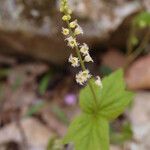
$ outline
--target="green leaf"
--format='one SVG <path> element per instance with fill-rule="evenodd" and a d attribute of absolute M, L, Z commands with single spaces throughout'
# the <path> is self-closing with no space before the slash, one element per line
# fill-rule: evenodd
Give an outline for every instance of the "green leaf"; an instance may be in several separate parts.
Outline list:
<path fill-rule="evenodd" d="M 72 123 L 66 136 L 64 140 L 65 143 L 73 142 L 74 145 L 76 150 L 108 150 L 109 148 L 108 124 L 108 121 L 114 119 L 120 115 L 125 109 L 127 105 L 131 102 L 131 100 L 133 97 L 133 93 L 129 92 L 125 90 L 126 85 L 123 76 L 123 70 L 121 69 L 104 78 L 102 82 L 103 86 L 103 88 L 101 88 L 95 84 L 94 79 L 90 80 L 88 85 L 84 88 L 81 91 L 79 97 L 80 101 L 79 101 L 81 109 L 84 112 L 81 116 L 76 118 Z M 96 98 L 96 102 L 95 102 L 93 94 L 94 91 Z M 90 87 L 92 87 L 93 91 L 92 92 Z"/>
<path fill-rule="evenodd" d="M 82 115 L 76 118 L 72 123 L 69 128 L 68 134 L 65 137 L 63 141 L 66 144 L 72 142 L 74 143 L 75 149 L 76 150 L 109 150 L 109 130 L 108 121 L 105 119 L 99 116 L 90 115 L 84 114 L 82 114 Z"/>
<path fill-rule="evenodd" d="M 133 97 L 133 95 L 132 93 L 125 90 L 125 82 L 123 76 L 123 70 L 121 69 L 104 78 L 102 82 L 103 86 L 103 88 L 101 89 L 95 84 L 94 80 L 92 80 L 90 81 L 96 95 L 97 100 L 99 109 L 98 108 L 98 113 L 109 120 L 115 119 L 117 117 L 124 111 L 126 107 L 131 101 Z M 86 87 L 82 89 L 79 96 L 80 102 L 80 106 L 83 112 L 90 114 L 96 113 L 95 112 L 95 104 L 93 95 L 89 86 L 86 86 Z"/>
<path fill-rule="evenodd" d="M 117 92 L 125 89 L 125 83 L 123 77 L 123 71 L 124 70 L 120 69 L 119 70 L 106 77 L 102 80 L 103 87 L 102 91 L 101 104 L 102 106 L 105 102 L 105 104 L 109 102 L 110 99 L 111 101 L 110 97 L 114 96 L 120 92 Z"/>
<path fill-rule="evenodd" d="M 109 76 L 104 78 L 102 82 L 103 83 L 103 87 L 101 96 L 101 100 L 99 109 L 100 111 L 100 115 L 104 116 L 105 117 L 110 120 L 117 118 L 125 109 L 126 107 L 131 101 L 134 95 L 134 94 L 125 90 L 125 82 L 123 76 L 123 70 L 121 69 L 113 73 Z"/>
<path fill-rule="evenodd" d="M 136 16 L 134 20 L 133 19 L 133 24 L 136 25 L 137 25 L 141 28 L 146 28 L 144 27 L 150 26 L 150 12 L 149 12 L 143 11 L 145 12 L 142 12 Z"/>
<path fill-rule="evenodd" d="M 106 99 L 107 101 L 108 99 L 108 104 L 107 102 L 100 107 L 100 115 L 101 115 L 108 119 L 108 120 L 112 120 L 116 118 L 122 113 L 123 113 L 125 109 L 129 104 L 131 101 L 133 97 L 133 93 L 129 92 L 121 92 L 121 91 L 117 93 L 110 98 Z"/>
<path fill-rule="evenodd" d="M 95 110 L 96 105 L 95 107 L 94 97 L 89 85 L 88 85 L 80 91 L 79 98 L 80 101 L 79 102 L 80 106 L 83 111 L 87 113 L 92 114 L 96 111 Z M 100 100 L 101 96 L 101 88 L 95 84 L 94 80 L 93 79 L 89 81 L 94 90 L 96 97 L 97 100 Z"/>
<path fill-rule="evenodd" d="M 39 92 L 42 96 L 44 94 L 48 86 L 49 82 L 51 78 L 51 73 L 49 73 L 45 75 L 42 79 L 39 85 Z"/>
<path fill-rule="evenodd" d="M 64 150 L 63 147 L 62 140 L 58 139 L 55 135 L 54 137 L 50 138 L 48 142 L 47 149 L 45 150 Z"/>

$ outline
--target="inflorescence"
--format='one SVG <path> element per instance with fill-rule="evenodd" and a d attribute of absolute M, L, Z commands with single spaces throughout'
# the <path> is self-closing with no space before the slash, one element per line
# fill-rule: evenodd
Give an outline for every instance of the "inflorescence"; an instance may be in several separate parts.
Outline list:
<path fill-rule="evenodd" d="M 68 2 L 67 0 L 61 0 L 61 3 L 60 10 L 63 14 L 62 20 L 67 23 L 67 27 L 64 28 L 63 26 L 62 30 L 62 34 L 67 37 L 66 38 L 65 41 L 67 41 L 68 46 L 76 50 L 76 52 L 77 56 L 73 56 L 73 54 L 71 54 L 68 60 L 71 64 L 73 67 L 77 67 L 81 66 L 82 70 L 77 74 L 76 75 L 76 82 L 80 84 L 81 85 L 85 84 L 92 76 L 89 71 L 85 66 L 85 63 L 89 62 L 93 63 L 94 62 L 92 58 L 89 53 L 89 48 L 87 44 L 86 43 L 80 44 L 77 41 L 77 36 L 83 34 L 83 31 L 80 25 L 79 25 L 77 20 L 71 21 L 72 20 L 71 13 L 72 15 L 72 11 L 69 7 Z M 101 87 L 102 89 L 102 84 L 101 80 L 99 76 L 98 75 L 95 79 L 95 84 Z"/>

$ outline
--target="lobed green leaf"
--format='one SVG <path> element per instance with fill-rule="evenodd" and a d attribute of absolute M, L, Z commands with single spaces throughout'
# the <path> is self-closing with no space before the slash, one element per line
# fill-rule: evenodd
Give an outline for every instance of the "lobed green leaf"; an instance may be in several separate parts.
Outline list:
<path fill-rule="evenodd" d="M 73 143 L 75 146 L 75 150 L 108 150 L 109 148 L 109 144 L 108 121 L 114 119 L 120 115 L 131 101 L 133 97 L 133 93 L 129 92 L 125 90 L 125 82 L 123 78 L 123 70 L 119 69 L 121 70 L 119 70 L 104 78 L 102 82 L 103 86 L 102 90 L 99 86 L 98 87 L 95 83 L 93 79 L 89 81 L 94 90 L 93 90 L 96 96 L 97 103 L 95 103 L 93 94 L 89 86 L 89 85 L 82 89 L 79 96 L 81 109 L 83 112 L 83 114 L 75 119 L 70 126 L 68 133 L 64 139 L 64 143 L 74 142 Z"/>
<path fill-rule="evenodd" d="M 94 83 L 94 79 L 90 81 L 93 87 L 94 91 L 95 92 L 98 104 L 98 108 L 99 108 L 97 113 L 98 113 L 109 120 L 115 119 L 117 117 L 124 111 L 126 107 L 131 101 L 134 95 L 132 93 L 125 90 L 125 82 L 123 76 L 123 70 L 121 69 L 104 78 L 102 82 L 103 86 L 103 88 L 101 89 Z M 83 112 L 90 114 L 94 113 L 96 108 L 95 105 L 94 98 L 89 86 L 86 86 L 85 88 L 81 90 L 79 98 L 80 100 L 80 106 Z"/>
<path fill-rule="evenodd" d="M 99 116 L 90 115 L 84 114 L 82 114 L 82 115 L 76 118 L 72 123 L 69 128 L 68 134 L 65 137 L 63 142 L 66 143 L 68 143 L 73 142 L 76 150 L 109 150 L 109 128 L 108 121 L 105 119 Z"/>

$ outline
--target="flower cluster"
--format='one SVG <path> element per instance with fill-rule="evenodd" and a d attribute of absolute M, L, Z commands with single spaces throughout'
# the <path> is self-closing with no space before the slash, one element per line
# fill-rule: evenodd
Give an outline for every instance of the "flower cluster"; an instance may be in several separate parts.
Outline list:
<path fill-rule="evenodd" d="M 83 34 L 83 31 L 80 25 L 79 25 L 77 20 L 75 20 L 71 21 L 72 18 L 71 17 L 72 12 L 68 5 L 68 1 L 66 0 L 61 0 L 61 3 L 60 10 L 63 14 L 62 20 L 66 22 L 67 26 L 67 27 L 64 28 L 63 26 L 62 30 L 62 34 L 67 37 L 66 38 L 65 40 L 67 41 L 69 47 L 76 50 L 77 57 L 73 56 L 73 54 L 71 54 L 68 61 L 70 62 L 73 67 L 77 67 L 81 66 L 82 70 L 76 76 L 76 82 L 82 85 L 88 81 L 92 76 L 89 71 L 88 68 L 87 70 L 84 63 L 87 62 L 94 62 L 91 56 L 90 57 L 89 49 L 88 45 L 86 43 L 80 44 L 77 41 L 77 36 Z M 102 87 L 102 85 L 101 80 L 99 76 L 97 76 L 95 82 L 98 86 Z"/>

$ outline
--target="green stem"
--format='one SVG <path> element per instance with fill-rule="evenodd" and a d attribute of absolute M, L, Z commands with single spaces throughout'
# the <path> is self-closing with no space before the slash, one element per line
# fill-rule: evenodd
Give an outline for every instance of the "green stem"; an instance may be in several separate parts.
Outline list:
<path fill-rule="evenodd" d="M 85 65 L 83 60 L 78 46 L 75 46 L 76 53 L 79 59 L 82 70 L 85 71 L 86 69 Z M 94 89 L 90 80 L 89 79 L 88 83 L 87 83 L 92 93 L 95 105 L 95 108 L 98 109 L 98 101 L 96 97 L 96 95 L 94 91 Z M 69 25 L 69 21 L 67 21 L 68 28 L 69 28 L 70 34 L 74 39 L 75 37 L 75 36 L 72 30 Z"/>
<path fill-rule="evenodd" d="M 150 35 L 150 28 L 149 28 L 142 41 L 140 45 L 135 49 L 133 53 L 129 55 L 127 59 L 128 59 L 127 62 L 126 66 L 125 67 L 125 68 L 134 60 L 139 56 L 145 47 L 146 44 L 148 43 Z"/>
<path fill-rule="evenodd" d="M 135 30 L 133 26 L 134 25 L 131 25 L 129 33 L 129 38 L 127 42 L 127 56 L 128 56 L 132 53 L 133 49 L 133 47 L 131 41 L 132 38 L 134 34 Z"/>
<path fill-rule="evenodd" d="M 81 67 L 84 72 L 86 69 L 85 64 L 84 66 L 84 62 L 81 56 L 78 46 L 76 46 L 75 49 L 76 49 L 76 53 L 80 61 Z"/>

